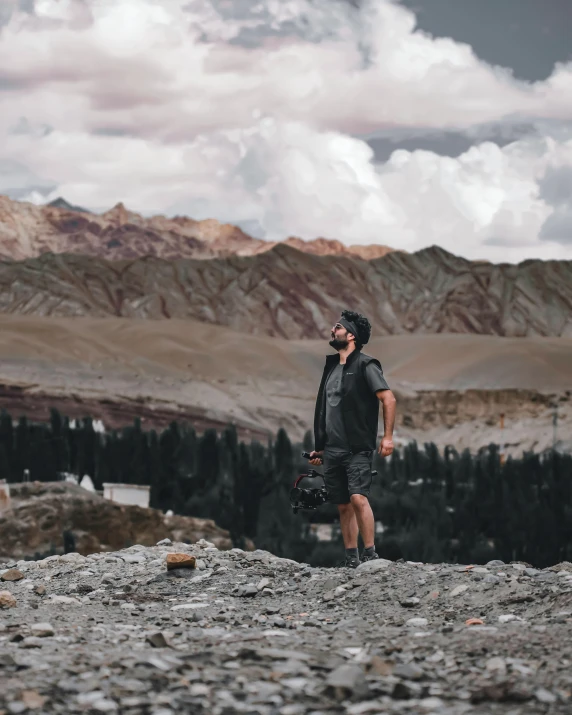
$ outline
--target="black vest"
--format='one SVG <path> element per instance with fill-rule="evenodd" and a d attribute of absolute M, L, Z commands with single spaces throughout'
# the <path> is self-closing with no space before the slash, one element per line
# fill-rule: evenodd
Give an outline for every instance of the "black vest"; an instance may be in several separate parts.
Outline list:
<path fill-rule="evenodd" d="M 343 368 L 342 385 L 342 411 L 347 438 L 352 452 L 376 450 L 379 409 L 379 401 L 375 393 L 371 391 L 365 376 L 365 368 L 368 363 L 374 361 L 381 369 L 381 364 L 377 359 L 363 353 L 356 349 L 349 356 Z M 326 382 L 333 368 L 339 364 L 339 354 L 327 355 L 315 408 L 314 427 L 315 450 L 320 451 L 324 449 L 326 440 L 325 418 L 326 414 Z"/>

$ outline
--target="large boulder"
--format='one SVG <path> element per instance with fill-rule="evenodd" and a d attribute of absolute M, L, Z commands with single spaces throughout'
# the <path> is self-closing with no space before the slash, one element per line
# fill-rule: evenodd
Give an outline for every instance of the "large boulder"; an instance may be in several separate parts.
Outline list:
<path fill-rule="evenodd" d="M 35 558 L 51 553 L 64 551 L 64 540 L 72 546 L 72 550 L 84 555 L 102 551 L 115 551 L 134 544 L 150 546 L 167 537 L 175 541 L 193 543 L 203 538 L 211 542 L 220 549 L 229 549 L 233 546 L 229 532 L 217 526 L 213 520 L 182 516 L 167 516 L 159 510 L 134 506 L 120 505 L 107 500 L 74 484 L 63 482 L 33 483 L 11 484 L 11 507 L 0 512 L 0 558 L 18 559 L 25 558 Z"/>

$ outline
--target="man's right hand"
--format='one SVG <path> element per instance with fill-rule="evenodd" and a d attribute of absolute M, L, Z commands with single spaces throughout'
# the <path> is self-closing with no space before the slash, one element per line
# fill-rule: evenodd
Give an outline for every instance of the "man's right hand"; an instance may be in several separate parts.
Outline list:
<path fill-rule="evenodd" d="M 310 457 L 309 463 L 315 466 L 319 466 L 323 461 L 321 455 L 323 455 L 323 450 L 319 451 L 314 451 L 310 452 Z"/>

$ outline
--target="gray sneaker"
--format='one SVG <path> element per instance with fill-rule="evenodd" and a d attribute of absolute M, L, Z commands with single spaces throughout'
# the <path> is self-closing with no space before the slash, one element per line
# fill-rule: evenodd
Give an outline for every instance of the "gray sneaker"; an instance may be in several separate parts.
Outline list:
<path fill-rule="evenodd" d="M 372 555 L 367 555 L 364 551 L 361 556 L 361 561 L 362 563 L 378 559 L 380 558 L 378 554 L 374 551 Z"/>
<path fill-rule="evenodd" d="M 360 560 L 359 556 L 346 556 L 343 562 L 339 563 L 341 567 L 353 568 L 353 569 L 357 568 L 360 564 Z"/>

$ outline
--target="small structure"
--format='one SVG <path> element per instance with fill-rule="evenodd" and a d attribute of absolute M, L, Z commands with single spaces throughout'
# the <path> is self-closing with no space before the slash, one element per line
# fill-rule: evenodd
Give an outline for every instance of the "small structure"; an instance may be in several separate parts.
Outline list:
<path fill-rule="evenodd" d="M 11 504 L 10 487 L 8 482 L 3 478 L 0 482 L 0 511 L 6 509 L 10 508 Z"/>
<path fill-rule="evenodd" d="M 116 503 L 124 505 L 134 505 L 149 508 L 150 487 L 142 485 L 123 484 L 113 483 L 103 483 L 104 490 L 103 493 L 104 498 Z"/>
<path fill-rule="evenodd" d="M 95 492 L 95 487 L 91 478 L 88 474 L 85 474 L 81 480 L 80 484 L 79 485 L 83 488 L 91 492 Z"/>

